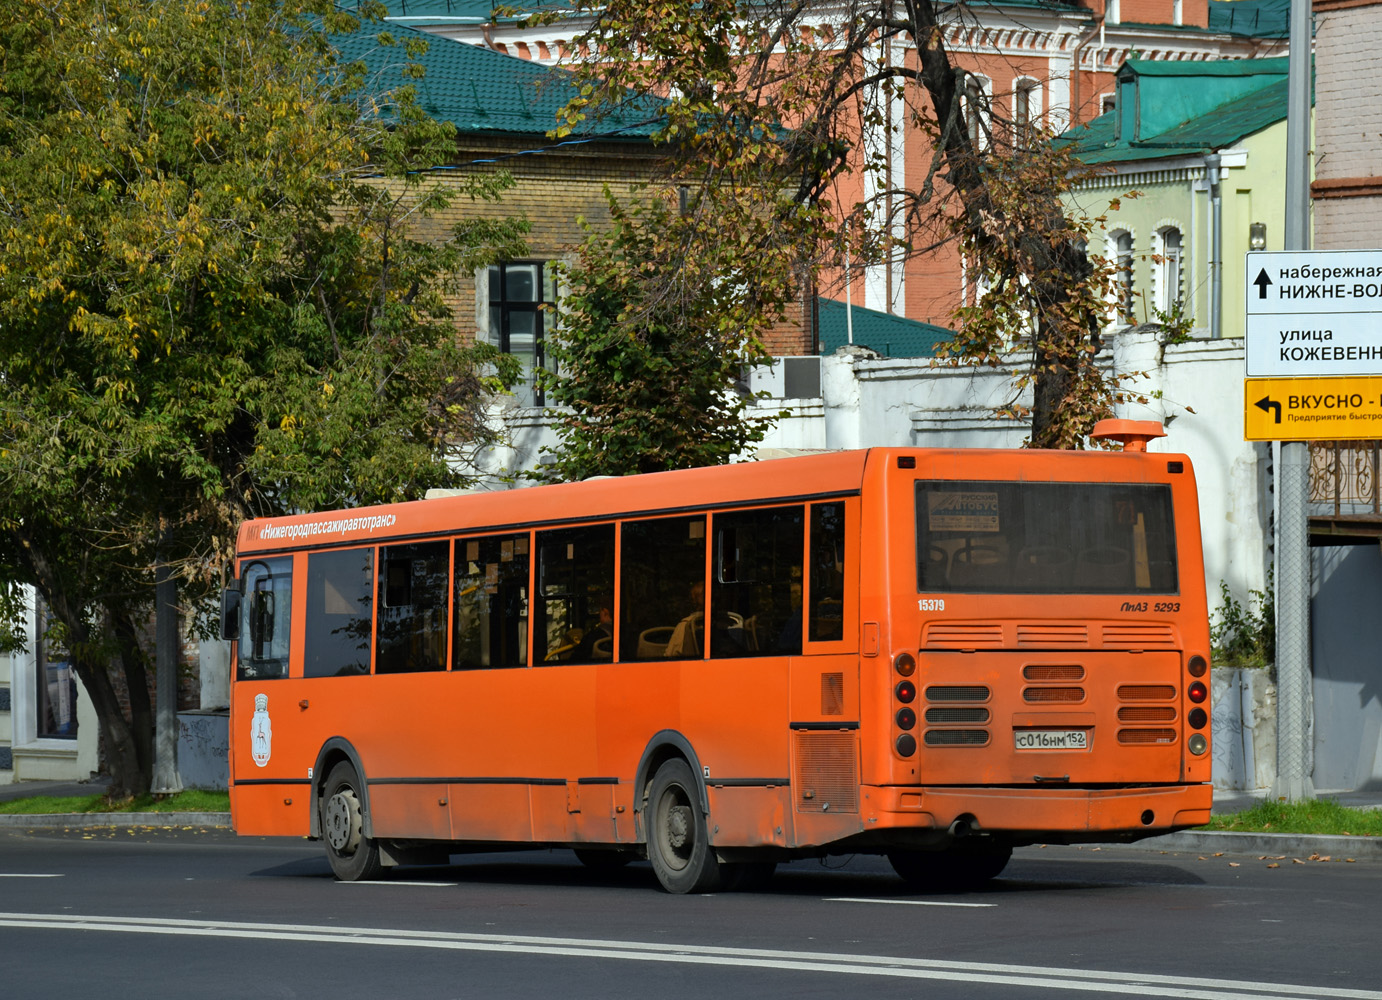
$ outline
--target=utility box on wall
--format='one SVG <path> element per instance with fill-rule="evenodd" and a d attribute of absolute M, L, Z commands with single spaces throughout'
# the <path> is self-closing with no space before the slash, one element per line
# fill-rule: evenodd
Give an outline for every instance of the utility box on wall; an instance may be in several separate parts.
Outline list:
<path fill-rule="evenodd" d="M 178 770 L 183 788 L 228 789 L 229 710 L 195 710 L 178 713 Z"/>

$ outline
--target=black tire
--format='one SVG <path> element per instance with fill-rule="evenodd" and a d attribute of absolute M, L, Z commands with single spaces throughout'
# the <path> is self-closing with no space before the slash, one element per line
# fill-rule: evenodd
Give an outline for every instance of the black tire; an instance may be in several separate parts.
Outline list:
<path fill-rule="evenodd" d="M 378 844 L 375 840 L 364 835 L 365 807 L 360 793 L 361 783 L 352 765 L 342 761 L 333 767 L 326 782 L 321 800 L 321 828 L 329 862 L 336 877 L 342 881 L 364 881 L 378 879 L 385 871 Z"/>
<path fill-rule="evenodd" d="M 650 788 L 644 815 L 648 857 L 663 888 L 673 894 L 713 892 L 720 888 L 722 879 L 721 867 L 710 844 L 705 814 L 701 806 L 699 786 L 690 767 L 681 758 L 665 762 L 657 771 Z"/>
<path fill-rule="evenodd" d="M 886 856 L 897 874 L 912 887 L 924 891 L 954 891 L 974 888 L 998 876 L 1011 858 L 1012 848 L 1005 845 L 985 845 L 932 852 L 906 851 L 891 852 Z"/>
<path fill-rule="evenodd" d="M 584 866 L 596 872 L 611 872 L 619 870 L 628 865 L 636 856 L 630 851 L 589 848 L 573 848 L 576 857 Z"/>

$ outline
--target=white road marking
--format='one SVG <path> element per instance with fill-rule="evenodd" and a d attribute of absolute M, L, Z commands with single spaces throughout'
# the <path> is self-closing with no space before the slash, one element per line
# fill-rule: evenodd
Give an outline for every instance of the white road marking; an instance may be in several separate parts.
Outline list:
<path fill-rule="evenodd" d="M 914 958 L 568 938 L 162 918 L 137 918 L 0 912 L 0 927 L 110 932 L 288 942 L 386 946 L 446 950 L 590 958 L 761 969 L 1036 987 L 1067 991 L 1206 1000 L 1382 1000 L 1382 992 L 1331 987 L 1004 964 L 959 962 Z"/>
<path fill-rule="evenodd" d="M 0 878 L 57 878 L 64 877 L 63 873 L 0 873 Z"/>
<path fill-rule="evenodd" d="M 993 903 L 981 903 L 890 899 L 882 898 L 878 899 L 843 897 L 824 898 L 825 902 L 839 902 L 896 905 L 925 906 L 971 908 L 992 908 L 998 905 Z"/>
<path fill-rule="evenodd" d="M 359 880 L 351 882 L 338 882 L 339 885 L 373 885 L 396 886 L 410 886 L 429 887 L 433 886 L 444 887 L 457 887 L 460 883 L 451 883 L 385 879 L 381 880 Z"/>

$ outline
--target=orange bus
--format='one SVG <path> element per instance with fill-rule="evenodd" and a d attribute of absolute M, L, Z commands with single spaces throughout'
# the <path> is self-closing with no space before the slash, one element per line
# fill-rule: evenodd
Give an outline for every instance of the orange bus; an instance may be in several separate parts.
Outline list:
<path fill-rule="evenodd" d="M 223 633 L 236 641 L 230 743 L 232 825 L 241 834 L 320 838 L 340 880 L 371 879 L 394 864 L 443 863 L 454 853 L 522 844 L 569 848 L 595 868 L 646 857 L 669 892 L 705 891 L 767 876 L 779 860 L 855 852 L 885 854 L 901 877 L 922 887 L 971 883 L 998 875 L 1018 844 L 1131 841 L 1207 822 L 1211 808 L 1207 620 L 1195 479 L 1187 457 L 1146 451 L 1160 424 L 1109 420 L 1095 430 L 1125 443 L 1122 451 L 871 449 L 249 521 L 238 534 L 238 578 L 223 600 Z"/>

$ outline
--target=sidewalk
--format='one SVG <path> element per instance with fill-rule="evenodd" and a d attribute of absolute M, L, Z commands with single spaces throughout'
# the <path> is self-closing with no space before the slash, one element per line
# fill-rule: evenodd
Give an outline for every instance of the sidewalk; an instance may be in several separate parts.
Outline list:
<path fill-rule="evenodd" d="M 0 815 L 0 828 L 44 828 L 85 829 L 117 826 L 164 827 L 230 827 L 230 813 L 182 812 L 115 812 L 113 813 Z M 75 797 L 104 793 L 109 783 L 108 779 L 96 776 L 85 782 L 27 781 L 0 785 L 0 802 L 40 796 Z"/>
<path fill-rule="evenodd" d="M 1179 853 L 1285 855 L 1382 860 L 1382 837 L 1359 837 L 1303 834 L 1265 834 L 1198 831 L 1184 831 L 1122 845 L 1134 849 Z M 98 814 L 60 814 L 0 815 L 0 828 L 88 829 L 116 826 L 230 828 L 230 813 L 102 813 Z M 89 782 L 23 782 L 0 786 L 0 802 L 41 795 L 61 797 L 89 795 L 103 791 L 108 782 L 98 777 Z M 1266 793 L 1216 790 L 1213 813 L 1217 815 L 1243 811 L 1265 797 Z M 1382 789 L 1340 792 L 1319 792 L 1317 797 L 1333 799 L 1346 806 L 1362 809 L 1382 808 Z"/>

